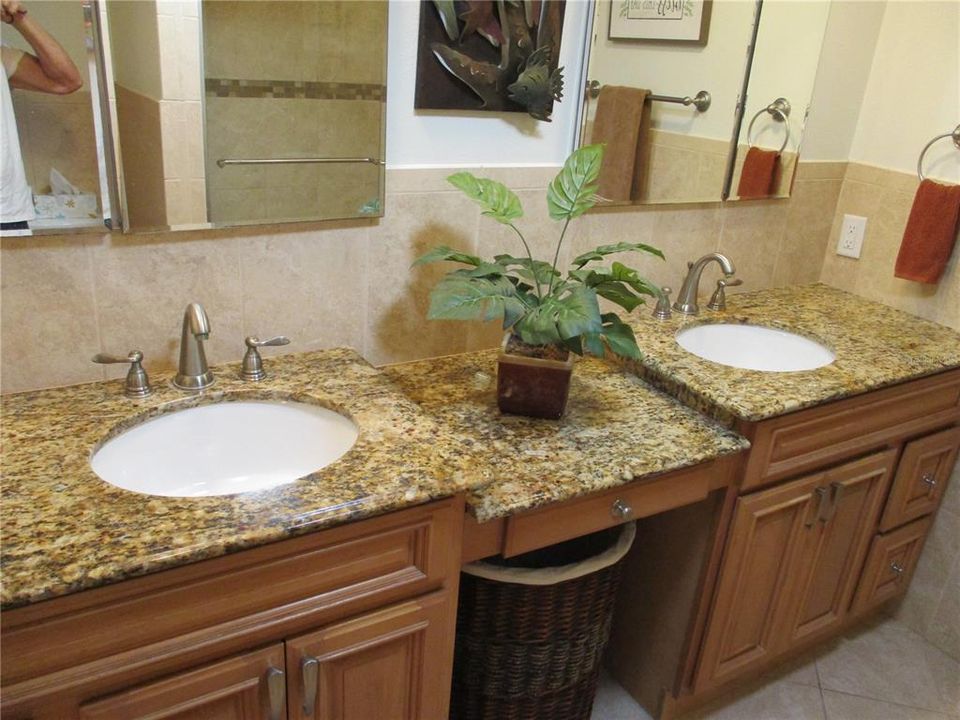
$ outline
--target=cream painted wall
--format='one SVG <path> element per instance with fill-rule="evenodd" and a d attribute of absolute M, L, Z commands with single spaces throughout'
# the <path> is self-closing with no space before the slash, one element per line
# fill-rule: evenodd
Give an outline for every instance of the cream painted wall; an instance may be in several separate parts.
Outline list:
<path fill-rule="evenodd" d="M 564 99 L 555 106 L 552 123 L 544 123 L 519 113 L 458 112 L 454 113 L 414 110 L 417 45 L 420 3 L 413 0 L 394 0 L 390 5 L 388 40 L 388 68 L 387 135 L 392 140 L 387 143 L 386 161 L 389 167 L 398 168 L 441 166 L 471 167 L 488 166 L 556 165 L 562 163 L 572 147 L 576 131 L 583 37 L 588 4 L 580 0 L 567 2 L 560 62 L 565 69 Z"/>
<path fill-rule="evenodd" d="M 163 85 L 159 61 L 160 53 L 157 6 L 153 0 L 111 0 L 106 4 L 111 31 L 111 53 L 116 82 L 144 96 L 158 101 L 163 98 Z"/>
<path fill-rule="evenodd" d="M 960 120 L 960 4 L 954 0 L 926 2 L 889 2 L 886 9 L 850 155 L 851 160 L 896 170 L 913 172 L 921 149 L 933 136 L 952 131 Z M 956 182 L 960 180 L 960 152 L 945 139 L 930 149 L 925 166 L 928 176 Z"/>
<path fill-rule="evenodd" d="M 849 157 L 860 113 L 860 109 L 873 61 L 880 29 L 887 4 L 885 0 L 832 0 L 811 102 L 811 109 L 803 140 L 803 156 L 805 160 L 824 161 L 846 161 Z"/>

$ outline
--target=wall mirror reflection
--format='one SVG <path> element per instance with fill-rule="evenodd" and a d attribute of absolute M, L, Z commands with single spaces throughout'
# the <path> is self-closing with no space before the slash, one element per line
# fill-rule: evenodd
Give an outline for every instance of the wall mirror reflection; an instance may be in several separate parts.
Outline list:
<path fill-rule="evenodd" d="M 2 55 L 5 79 L 2 90 L 2 205 L 3 235 L 53 234 L 102 227 L 109 221 L 109 194 L 106 190 L 106 169 L 99 116 L 98 67 L 95 61 L 93 16 L 90 2 L 46 0 L 2 0 Z"/>
<path fill-rule="evenodd" d="M 669 3 L 652 3 L 652 20 L 643 14 L 645 3 L 619 0 L 596 0 L 587 74 L 589 82 L 581 136 L 584 142 L 608 142 L 608 156 L 619 160 L 614 167 L 605 168 L 599 194 L 617 204 L 698 202 L 717 201 L 721 198 L 731 138 L 735 128 L 737 98 L 741 91 L 757 3 L 738 0 L 697 4 L 709 14 L 704 32 L 693 39 L 650 39 L 642 26 L 682 22 L 684 3 L 677 3 L 680 11 L 677 21 L 656 14 Z M 709 102 L 694 102 L 702 90 Z M 631 21 L 639 27 L 630 32 Z"/>
<path fill-rule="evenodd" d="M 139 231 L 195 228 L 377 216 L 382 215 L 387 11 L 386 0 L 307 1 L 259 0 L 106 0 L 116 95 L 118 153 L 125 206 L 125 230 Z"/>
<path fill-rule="evenodd" d="M 642 2 L 638 0 L 597 0 L 595 5 L 580 142 L 607 142 L 615 161 L 604 170 L 599 193 L 612 204 L 685 203 L 789 196 L 829 11 L 829 3 L 776 0 L 727 0 L 723 2 Z M 662 30 L 686 22 L 686 31 Z"/>

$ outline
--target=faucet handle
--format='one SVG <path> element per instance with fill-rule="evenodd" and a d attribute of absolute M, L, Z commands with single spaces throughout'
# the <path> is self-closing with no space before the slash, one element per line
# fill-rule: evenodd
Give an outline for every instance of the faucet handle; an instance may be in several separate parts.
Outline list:
<path fill-rule="evenodd" d="M 671 288 L 667 286 L 661 286 L 657 304 L 653 312 L 653 317 L 659 320 L 668 320 L 672 315 L 670 299 Z"/>
<path fill-rule="evenodd" d="M 132 398 L 144 398 L 150 395 L 152 391 L 148 376 L 142 365 L 143 353 L 138 350 L 133 350 L 126 357 L 100 353 L 93 356 L 92 361 L 99 364 L 108 364 L 131 363 L 125 382 L 125 396 Z"/>
<path fill-rule="evenodd" d="M 738 278 L 733 280 L 721 278 L 717 282 L 717 287 L 712 296 L 707 306 L 709 310 L 722 311 L 726 310 L 725 288 L 729 287 L 738 286 L 743 284 L 743 280 Z"/>
<path fill-rule="evenodd" d="M 244 339 L 247 349 L 242 361 L 241 376 L 244 380 L 253 381 L 260 381 L 266 377 L 261 356 L 258 349 L 261 347 L 286 345 L 290 343 L 289 337 L 278 336 L 265 340 L 261 340 L 254 336 L 249 336 Z"/>

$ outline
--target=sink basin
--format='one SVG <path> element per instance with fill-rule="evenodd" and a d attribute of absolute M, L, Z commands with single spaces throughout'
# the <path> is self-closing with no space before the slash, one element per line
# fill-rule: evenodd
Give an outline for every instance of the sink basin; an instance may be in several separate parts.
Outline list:
<path fill-rule="evenodd" d="M 310 404 L 284 401 L 242 401 L 205 405 L 162 415 L 130 429 L 105 443 L 91 458 L 91 467 L 97 475 L 111 485 L 148 495 L 191 497 L 226 495 L 261 490 L 291 482 L 334 462 L 353 447 L 359 431 L 351 420 L 328 409 Z"/>
<path fill-rule="evenodd" d="M 828 348 L 808 338 L 779 329 L 753 325 L 735 324 L 704 324 L 681 330 L 676 337 L 678 344 L 690 353 L 719 364 L 737 368 L 773 372 L 785 372 L 811 370 L 830 364 L 835 360 L 835 354 Z"/>

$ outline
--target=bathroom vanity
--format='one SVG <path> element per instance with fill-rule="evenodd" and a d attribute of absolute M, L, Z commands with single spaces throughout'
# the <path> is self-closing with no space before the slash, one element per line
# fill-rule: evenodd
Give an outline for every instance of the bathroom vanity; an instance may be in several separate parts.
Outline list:
<path fill-rule="evenodd" d="M 960 338 L 950 330 L 816 284 L 737 296 L 726 312 L 659 321 L 643 316 L 634 320 L 645 361 L 626 370 L 593 359 L 578 362 L 566 418 L 556 423 L 499 415 L 495 402 L 495 351 L 485 351 L 374 370 L 352 351 L 335 350 L 273 358 L 263 383 L 244 383 L 237 364 L 214 369 L 218 382 L 201 396 L 184 396 L 159 378 L 153 396 L 132 402 L 116 381 L 7 396 L 4 401 L 4 542 L 2 712 L 3 718 L 444 718 L 447 714 L 460 564 L 499 552 L 508 556 L 639 518 L 611 648 L 612 672 L 653 714 L 674 715 L 846 627 L 906 590 L 960 446 Z M 89 454 L 118 431 L 170 410 L 235 399 L 315 402 L 353 419 L 360 431 L 355 445 L 339 461 L 296 483 L 238 496 L 177 498 L 143 495 L 108 486 L 90 471 Z M 816 339 L 836 353 L 836 362 L 815 370 L 788 374 L 728 369 L 682 351 L 673 338 L 682 326 L 719 320 L 786 328 Z"/>

